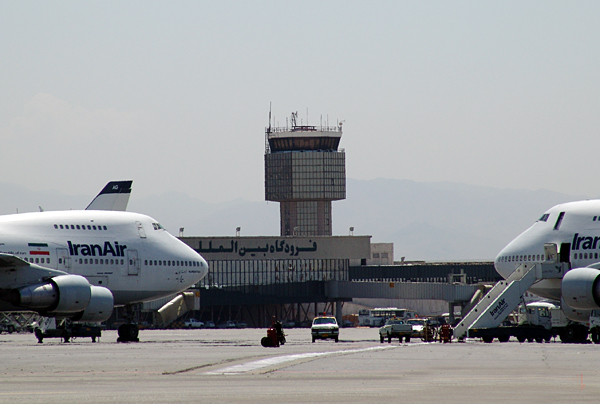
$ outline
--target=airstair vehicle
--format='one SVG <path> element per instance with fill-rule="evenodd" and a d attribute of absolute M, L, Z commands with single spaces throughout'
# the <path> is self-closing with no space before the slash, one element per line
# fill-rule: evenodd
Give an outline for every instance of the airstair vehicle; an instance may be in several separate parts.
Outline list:
<path fill-rule="evenodd" d="M 543 279 L 561 279 L 570 268 L 570 264 L 565 262 L 556 262 L 556 245 L 545 245 L 546 259 L 543 263 L 523 263 L 505 280 L 497 283 L 457 325 L 454 329 L 454 337 L 460 339 L 470 336 L 469 331 L 475 329 L 481 329 L 498 327 L 519 304 L 526 291 L 536 282 Z"/>

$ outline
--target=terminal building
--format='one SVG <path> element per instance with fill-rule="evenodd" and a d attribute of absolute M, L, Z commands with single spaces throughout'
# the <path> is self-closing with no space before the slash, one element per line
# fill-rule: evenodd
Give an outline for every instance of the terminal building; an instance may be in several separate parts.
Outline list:
<path fill-rule="evenodd" d="M 179 237 L 204 257 L 209 265 L 209 273 L 186 297 L 182 295 L 144 304 L 144 310 L 154 313 L 154 325 L 164 326 L 187 311 L 198 320 L 220 323 L 236 321 L 255 327 L 268 327 L 273 316 L 280 320 L 306 323 L 323 311 L 335 315 L 341 323 L 343 304 L 358 299 L 435 299 L 446 302 L 452 314 L 456 305 L 463 307 L 483 282 L 494 282 L 500 278 L 491 263 L 437 263 L 393 261 L 394 249 L 391 243 L 371 243 L 371 236 L 353 236 L 336 236 L 332 236 L 332 201 L 346 199 L 345 150 L 339 148 L 343 127 L 297 125 L 297 113 L 292 113 L 291 127 L 267 127 L 265 131 L 265 200 L 280 202 L 280 236 L 262 237 Z"/>

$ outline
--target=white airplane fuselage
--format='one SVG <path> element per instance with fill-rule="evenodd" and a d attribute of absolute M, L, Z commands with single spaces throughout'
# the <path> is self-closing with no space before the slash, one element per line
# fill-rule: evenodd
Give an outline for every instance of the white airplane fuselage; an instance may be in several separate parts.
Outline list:
<path fill-rule="evenodd" d="M 179 292 L 195 284 L 208 273 L 208 264 L 198 253 L 163 229 L 157 221 L 148 216 L 131 212 L 115 211 L 78 210 L 77 211 L 39 212 L 0 216 L 0 253 L 13 255 L 31 264 L 85 277 L 90 284 L 107 288 L 113 293 L 115 305 L 123 305 L 152 300 Z M 1 281 L 4 288 L 20 287 L 6 279 Z M 0 310 L 6 310 L 9 304 L 0 302 Z"/>
<path fill-rule="evenodd" d="M 546 259 L 544 244 L 555 244 L 558 251 L 557 261 L 570 263 L 570 270 L 563 279 L 547 279 L 539 281 L 530 288 L 531 292 L 542 297 L 559 300 L 571 291 L 575 291 L 575 298 L 569 299 L 568 304 L 578 305 L 577 298 L 581 299 L 585 293 L 590 300 L 598 299 L 594 295 L 593 289 L 598 282 L 591 278 L 596 278 L 596 270 L 587 267 L 600 262 L 600 200 L 588 200 L 561 204 L 553 207 L 547 211 L 528 229 L 508 244 L 498 255 L 495 260 L 495 268 L 500 275 L 506 278 L 519 266 L 524 263 L 531 263 L 542 262 Z M 585 307 L 586 310 L 594 307 Z M 579 287 L 584 291 L 580 293 Z"/>

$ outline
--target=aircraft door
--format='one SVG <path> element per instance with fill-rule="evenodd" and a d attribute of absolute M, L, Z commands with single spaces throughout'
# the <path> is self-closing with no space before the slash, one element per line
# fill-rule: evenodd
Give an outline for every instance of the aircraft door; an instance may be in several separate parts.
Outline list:
<path fill-rule="evenodd" d="M 57 269 L 63 271 L 70 273 L 71 271 L 71 258 L 69 254 L 69 250 L 65 248 L 58 248 L 57 250 L 56 248 L 57 254 Z"/>
<path fill-rule="evenodd" d="M 557 262 L 558 255 L 557 246 L 556 244 L 552 243 L 545 243 L 544 246 L 545 257 L 545 261 L 552 262 Z"/>
<path fill-rule="evenodd" d="M 142 223 L 138 221 L 136 221 L 136 224 L 140 238 L 146 238 L 146 234 L 144 229 Z"/>
<path fill-rule="evenodd" d="M 140 269 L 140 261 L 138 258 L 138 254 L 137 250 L 135 250 L 127 249 L 128 275 L 131 276 L 135 276 L 139 275 Z"/>
<path fill-rule="evenodd" d="M 569 243 L 562 243 L 561 246 L 559 254 L 559 262 L 566 263 L 570 262 L 570 256 L 571 244 Z"/>

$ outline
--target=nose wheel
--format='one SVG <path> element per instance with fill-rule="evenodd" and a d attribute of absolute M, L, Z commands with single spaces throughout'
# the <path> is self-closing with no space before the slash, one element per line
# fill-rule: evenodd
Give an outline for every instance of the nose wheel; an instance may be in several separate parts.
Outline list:
<path fill-rule="evenodd" d="M 136 307 L 133 305 L 125 305 L 125 316 L 127 320 L 127 323 L 120 325 L 118 329 L 118 337 L 117 342 L 139 342 L 138 336 L 139 332 L 139 328 L 135 322 L 136 315 Z"/>
<path fill-rule="evenodd" d="M 117 342 L 137 342 L 139 341 L 138 337 L 139 331 L 137 324 L 122 324 L 118 329 L 118 336 Z"/>

